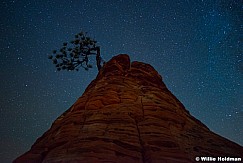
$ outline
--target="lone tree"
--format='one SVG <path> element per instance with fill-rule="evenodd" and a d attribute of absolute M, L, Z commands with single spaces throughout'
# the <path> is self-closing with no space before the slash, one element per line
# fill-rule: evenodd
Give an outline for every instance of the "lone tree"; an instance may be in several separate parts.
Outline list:
<path fill-rule="evenodd" d="M 81 32 L 75 35 L 75 39 L 70 42 L 70 45 L 66 42 L 63 43 L 63 47 L 58 51 L 57 50 L 53 50 L 53 54 L 48 56 L 48 58 L 52 60 L 53 64 L 57 67 L 57 71 L 64 70 L 70 71 L 74 70 L 78 71 L 80 67 L 85 68 L 83 69 L 88 70 L 93 67 L 89 62 L 89 56 L 94 55 L 96 56 L 96 62 L 98 70 L 102 69 L 101 68 L 101 63 L 102 59 L 100 55 L 100 47 L 96 45 L 97 41 L 94 40 L 87 36 L 87 33 Z"/>

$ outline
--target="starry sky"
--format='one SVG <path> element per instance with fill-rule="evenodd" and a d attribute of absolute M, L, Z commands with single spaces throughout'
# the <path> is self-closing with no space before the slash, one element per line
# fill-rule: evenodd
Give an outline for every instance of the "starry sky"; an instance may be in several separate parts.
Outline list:
<path fill-rule="evenodd" d="M 237 0 L 153 0 L 149 1 L 127 0 L 44 0 L 40 1 L 32 0 L 1 0 L 0 5 L 0 36 L 0 74 L 1 78 L 0 83 L 0 162 L 10 162 L 18 156 L 30 149 L 31 145 L 49 128 L 54 120 L 74 103 L 82 94 L 87 86 L 97 76 L 97 68 L 89 71 L 68 72 L 64 71 L 57 72 L 54 66 L 47 57 L 54 49 L 62 48 L 62 43 L 73 39 L 75 34 L 82 30 L 88 32 L 89 36 L 96 39 L 101 47 L 101 56 L 107 61 L 117 54 L 124 53 L 129 54 L 132 60 L 142 61 L 151 64 L 162 76 L 165 83 L 169 89 L 185 106 L 190 113 L 209 127 L 212 131 L 243 146 L 243 93 L 242 81 L 243 77 L 243 65 L 242 61 L 243 45 L 243 0 Z"/>

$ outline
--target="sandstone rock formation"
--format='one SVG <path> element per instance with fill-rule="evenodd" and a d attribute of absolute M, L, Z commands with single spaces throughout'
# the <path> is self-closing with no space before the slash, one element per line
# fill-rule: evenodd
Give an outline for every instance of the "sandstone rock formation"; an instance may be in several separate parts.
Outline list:
<path fill-rule="evenodd" d="M 130 63 L 129 55 L 118 55 L 105 64 L 95 79 L 87 88 L 82 96 L 65 112 L 52 124 L 51 128 L 36 141 L 30 150 L 15 160 L 15 163 L 23 162 L 34 163 L 73 162 L 92 163 L 96 162 L 139 163 L 159 163 L 164 162 L 169 163 L 176 162 L 180 163 L 195 162 L 195 156 L 208 156 L 239 157 L 243 158 L 243 147 L 220 136 L 212 132 L 203 124 L 198 120 L 189 114 L 180 101 L 168 90 L 163 82 L 161 77 L 153 67 L 148 64 L 137 62 Z"/>

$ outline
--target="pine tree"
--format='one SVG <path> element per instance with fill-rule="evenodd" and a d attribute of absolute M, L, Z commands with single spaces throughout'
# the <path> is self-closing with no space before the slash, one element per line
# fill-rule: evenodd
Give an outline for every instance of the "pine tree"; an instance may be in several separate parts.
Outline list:
<path fill-rule="evenodd" d="M 64 42 L 62 47 L 59 51 L 55 50 L 53 50 L 52 54 L 47 57 L 52 60 L 53 64 L 57 67 L 57 71 L 64 70 L 70 71 L 74 70 L 78 71 L 80 67 L 86 69 L 84 70 L 88 70 L 93 67 L 89 62 L 89 58 L 92 54 L 96 56 L 96 63 L 98 70 L 100 70 L 102 66 L 101 65 L 102 57 L 101 59 L 100 51 L 100 47 L 96 45 L 97 41 L 94 40 L 87 36 L 87 33 L 81 32 L 75 35 L 75 39 L 70 42 L 71 43 Z"/>

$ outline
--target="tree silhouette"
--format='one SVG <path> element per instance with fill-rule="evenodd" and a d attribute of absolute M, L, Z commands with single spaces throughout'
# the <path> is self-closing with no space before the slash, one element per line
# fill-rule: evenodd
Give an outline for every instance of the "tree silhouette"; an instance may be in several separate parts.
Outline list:
<path fill-rule="evenodd" d="M 83 69 L 88 70 L 93 67 L 89 62 L 89 56 L 94 55 L 96 55 L 96 62 L 98 70 L 102 69 L 101 68 L 101 63 L 102 59 L 100 55 L 100 47 L 96 45 L 97 41 L 94 40 L 87 36 L 87 33 L 81 32 L 75 35 L 75 39 L 70 42 L 71 46 L 70 45 L 69 47 L 67 42 L 63 43 L 63 47 L 58 51 L 57 50 L 53 50 L 53 54 L 48 56 L 48 58 L 52 60 L 53 64 L 57 67 L 57 71 L 64 70 L 70 71 L 74 70 L 78 71 L 80 67 L 85 68 Z"/>

